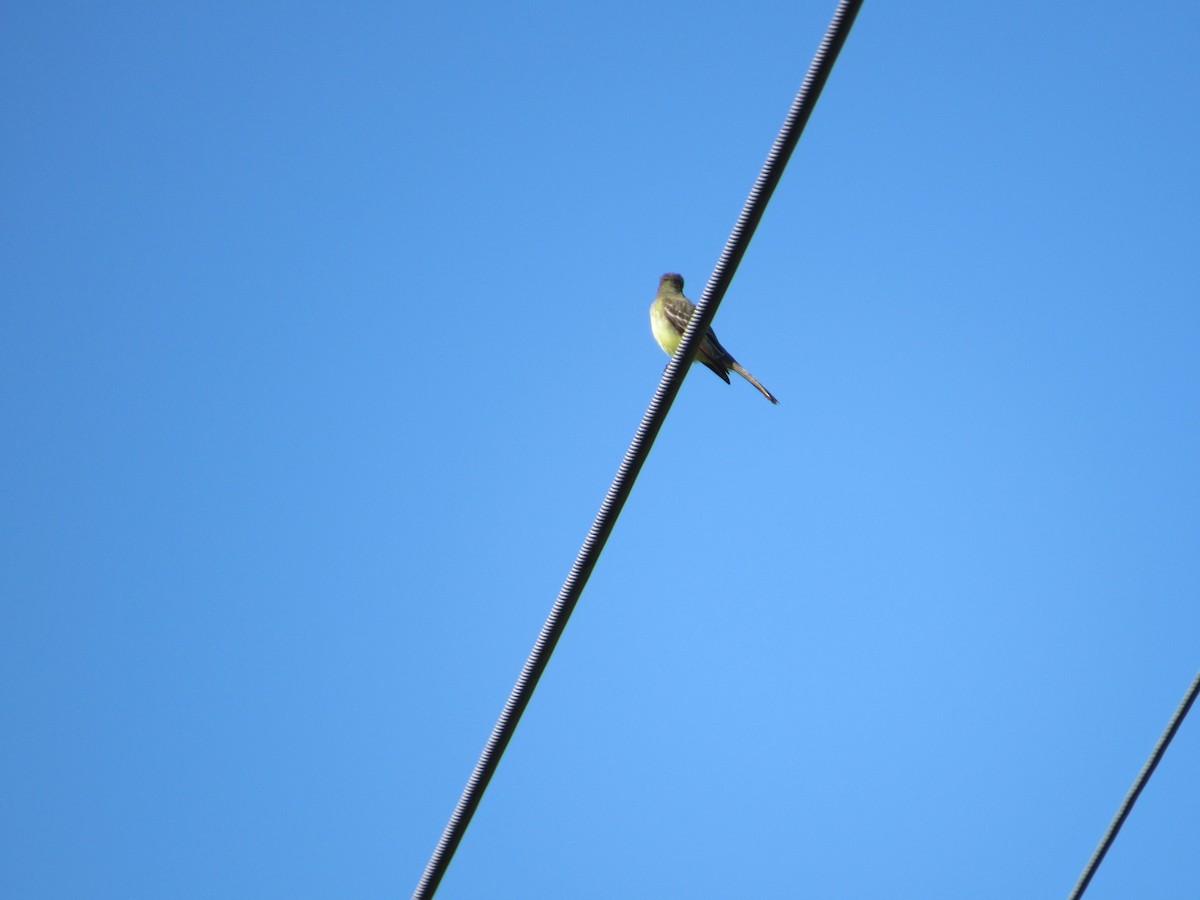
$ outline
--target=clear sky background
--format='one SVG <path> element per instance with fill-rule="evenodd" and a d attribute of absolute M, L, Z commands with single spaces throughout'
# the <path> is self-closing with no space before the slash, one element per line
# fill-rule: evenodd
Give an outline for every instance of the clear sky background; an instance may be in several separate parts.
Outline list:
<path fill-rule="evenodd" d="M 0 24 L 0 340 L 0 704 L 0 895 L 7 897 L 399 897 L 414 888 L 664 370 L 646 315 L 661 272 L 680 271 L 698 298 L 835 7 L 807 0 L 793 4 L 5 3 Z M 1065 897 L 1200 664 L 1200 5 L 987 3 L 866 5 L 715 323 L 722 342 L 782 400 L 773 408 L 748 385 L 691 372 L 579 607 L 444 882 L 444 898 L 781 897 Z M 1090 898 L 1200 897 L 1200 720 L 1187 721 L 1088 894 Z"/>

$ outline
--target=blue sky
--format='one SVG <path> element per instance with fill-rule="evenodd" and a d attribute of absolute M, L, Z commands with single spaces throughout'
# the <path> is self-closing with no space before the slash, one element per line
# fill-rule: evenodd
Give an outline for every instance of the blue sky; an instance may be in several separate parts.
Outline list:
<path fill-rule="evenodd" d="M 16 897 L 385 897 L 412 891 L 663 372 L 646 314 L 661 272 L 681 271 L 698 298 L 835 6 L 804 4 L 206 4 L 6 4 L 0 36 L 1 415 L 0 895 Z M 715 322 L 723 343 L 782 400 L 779 408 L 698 368 L 689 375 L 582 601 L 440 891 L 439 897 L 1065 897 L 1200 664 L 1200 169 L 1200 11 L 1195 4 L 982 4 L 867 4 Z M 1187 721 L 1087 896 L 1193 898 L 1200 889 L 1200 725 Z"/>

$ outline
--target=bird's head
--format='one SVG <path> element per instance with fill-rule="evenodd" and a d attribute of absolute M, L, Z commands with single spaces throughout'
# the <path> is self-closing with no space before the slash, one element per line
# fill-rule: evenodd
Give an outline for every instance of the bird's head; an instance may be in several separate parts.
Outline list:
<path fill-rule="evenodd" d="M 666 287 L 671 288 L 678 292 L 682 293 L 684 285 L 684 280 L 681 275 L 674 273 L 666 273 L 660 277 L 660 290 Z"/>

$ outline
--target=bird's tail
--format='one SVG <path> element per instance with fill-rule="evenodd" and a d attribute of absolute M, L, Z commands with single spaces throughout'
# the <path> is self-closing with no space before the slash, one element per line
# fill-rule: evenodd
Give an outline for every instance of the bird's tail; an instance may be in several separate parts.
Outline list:
<path fill-rule="evenodd" d="M 748 381 L 768 399 L 773 404 L 779 404 L 778 399 L 771 394 L 756 378 L 736 361 L 730 360 L 729 365 L 732 370 L 736 372 Z"/>
<path fill-rule="evenodd" d="M 712 360 L 703 350 L 697 355 L 696 360 L 708 368 L 729 385 L 728 368 L 720 362 Z"/>

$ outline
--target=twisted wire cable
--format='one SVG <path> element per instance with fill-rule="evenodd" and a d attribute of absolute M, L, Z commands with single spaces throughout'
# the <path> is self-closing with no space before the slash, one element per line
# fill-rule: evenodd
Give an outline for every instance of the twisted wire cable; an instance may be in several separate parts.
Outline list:
<path fill-rule="evenodd" d="M 804 128 L 862 4 L 862 0 L 841 0 L 785 121 L 716 266 L 681 343 L 668 366 L 566 580 L 413 895 L 414 900 L 426 900 L 433 897 L 508 744 L 608 538 L 706 332 Z"/>
<path fill-rule="evenodd" d="M 1069 896 L 1069 900 L 1079 900 L 1083 895 L 1137 800 L 1162 758 L 1200 691 L 1200 673 L 1198 673 L 1160 738 L 1150 756 L 1121 805 L 1075 887 Z"/>

